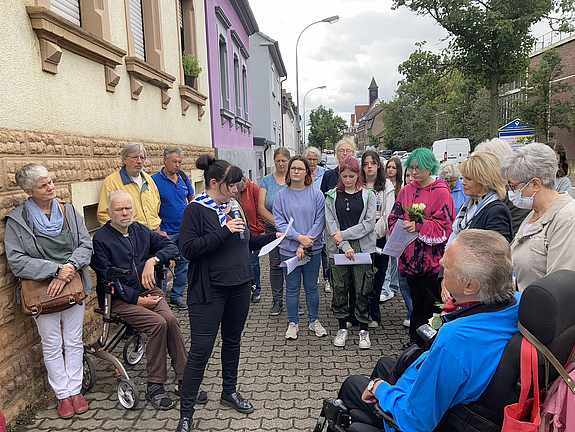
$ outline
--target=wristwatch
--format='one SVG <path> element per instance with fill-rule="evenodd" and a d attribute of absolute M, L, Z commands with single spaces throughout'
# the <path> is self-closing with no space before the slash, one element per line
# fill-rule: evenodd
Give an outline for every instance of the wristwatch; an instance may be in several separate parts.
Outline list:
<path fill-rule="evenodd" d="M 158 264 L 162 261 L 156 256 L 151 257 L 153 258 L 156 263 L 157 264 Z"/>
<path fill-rule="evenodd" d="M 370 381 L 367 387 L 367 389 L 373 396 L 373 388 L 376 382 L 381 381 L 381 379 L 375 379 Z"/>

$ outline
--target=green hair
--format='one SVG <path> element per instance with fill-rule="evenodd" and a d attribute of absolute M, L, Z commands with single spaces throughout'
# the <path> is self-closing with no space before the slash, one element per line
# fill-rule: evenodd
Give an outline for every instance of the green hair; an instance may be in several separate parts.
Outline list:
<path fill-rule="evenodd" d="M 430 175 L 436 175 L 440 167 L 440 164 L 437 160 L 433 152 L 426 148 L 418 148 L 411 152 L 411 153 L 403 165 L 405 167 L 409 167 L 412 161 L 416 161 L 419 168 L 431 170 Z"/>

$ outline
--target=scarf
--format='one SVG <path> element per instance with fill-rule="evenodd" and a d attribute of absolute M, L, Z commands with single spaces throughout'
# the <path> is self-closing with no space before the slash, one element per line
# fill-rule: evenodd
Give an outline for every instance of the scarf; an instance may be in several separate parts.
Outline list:
<path fill-rule="evenodd" d="M 316 180 L 315 179 L 317 175 L 319 170 L 319 166 L 316 166 L 315 170 L 311 172 L 312 178 L 312 180 Z"/>
<path fill-rule="evenodd" d="M 53 198 L 50 220 L 48 218 L 33 199 L 30 197 L 25 201 L 25 206 L 32 220 L 34 226 L 41 234 L 51 237 L 55 237 L 59 235 L 62 229 L 64 217 L 60 206 L 57 200 Z"/>
<path fill-rule="evenodd" d="M 467 198 L 456 217 L 452 227 L 453 231 L 448 240 L 446 247 L 450 244 L 459 232 L 468 228 L 475 215 L 479 214 L 480 212 L 486 205 L 499 199 L 498 194 L 492 190 L 482 198 L 475 204 L 471 197 Z"/>
<path fill-rule="evenodd" d="M 229 203 L 228 201 L 220 206 L 218 206 L 212 198 L 203 191 L 194 198 L 193 202 L 197 202 L 205 207 L 213 210 L 217 213 L 221 226 L 226 225 L 226 220 L 228 216 L 222 212 L 228 207 Z"/>

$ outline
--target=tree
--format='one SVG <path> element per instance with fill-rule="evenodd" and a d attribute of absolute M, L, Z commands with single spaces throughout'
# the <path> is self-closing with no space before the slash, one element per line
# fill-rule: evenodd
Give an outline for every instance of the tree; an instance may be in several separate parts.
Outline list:
<path fill-rule="evenodd" d="M 308 138 L 308 144 L 311 146 L 315 146 L 321 150 L 326 149 L 333 149 L 335 145 L 343 136 L 344 131 L 347 129 L 347 124 L 345 120 L 339 116 L 334 116 L 334 113 L 332 109 L 327 109 L 321 104 L 317 109 L 312 110 L 309 116 L 310 126 L 310 130 Z"/>
<path fill-rule="evenodd" d="M 574 0 L 482 0 L 394 0 L 394 9 L 404 5 L 418 14 L 429 15 L 448 31 L 451 38 L 449 48 L 452 54 L 453 64 L 467 76 L 473 78 L 490 92 L 490 111 L 489 128 L 490 136 L 496 136 L 498 127 L 498 90 L 500 85 L 522 77 L 527 70 L 529 62 L 528 55 L 533 46 L 534 40 L 530 33 L 531 25 L 547 17 L 556 28 L 565 29 L 570 26 L 569 21 L 574 11 Z M 551 14 L 560 17 L 552 19 Z"/>
<path fill-rule="evenodd" d="M 569 98 L 562 100 L 559 96 L 563 93 L 571 90 L 572 86 L 566 82 L 556 81 L 563 73 L 562 57 L 556 49 L 544 51 L 539 62 L 535 67 L 530 68 L 528 86 L 524 89 L 525 99 L 517 103 L 516 115 L 529 125 L 535 128 L 536 136 L 543 137 L 545 141 L 549 141 L 555 134 L 549 130 L 553 127 L 566 128 L 570 131 L 570 123 L 572 119 L 572 112 L 574 105 Z"/>

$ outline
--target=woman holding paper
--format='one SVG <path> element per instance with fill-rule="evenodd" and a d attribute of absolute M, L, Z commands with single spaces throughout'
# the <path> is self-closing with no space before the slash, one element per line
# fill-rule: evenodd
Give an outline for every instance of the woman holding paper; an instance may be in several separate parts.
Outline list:
<path fill-rule="evenodd" d="M 296 155 L 289 160 L 285 181 L 287 187 L 281 190 L 276 194 L 273 207 L 273 217 L 278 231 L 286 233 L 286 237 L 279 246 L 281 262 L 296 259 L 300 264 L 290 272 L 284 267 L 284 276 L 286 283 L 286 301 L 289 324 L 285 335 L 286 339 L 297 339 L 299 328 L 299 298 L 302 276 L 309 319 L 309 329 L 319 337 L 325 336 L 327 332 L 318 319 L 319 310 L 318 276 L 321 259 L 321 253 L 323 242 L 322 238 L 325 225 L 325 200 L 321 191 L 313 185 L 312 175 L 310 166 L 306 158 Z M 294 223 L 288 232 L 287 227 L 292 217 Z"/>
<path fill-rule="evenodd" d="M 399 258 L 398 263 L 400 274 L 407 277 L 413 306 L 409 330 L 412 343 L 422 344 L 423 340 L 417 333 L 417 329 L 431 318 L 434 312 L 440 312 L 435 303 L 441 301 L 440 285 L 437 278 L 441 268 L 439 261 L 443 255 L 444 247 L 451 233 L 454 219 L 454 206 L 449 187 L 445 181 L 440 179 L 436 180 L 430 176 L 436 174 L 439 168 L 439 163 L 430 149 L 418 148 L 411 153 L 405 164 L 413 180 L 402 188 L 389 217 L 390 237 L 400 219 L 406 231 L 410 233 L 418 232 L 417 238 L 407 246 Z M 413 207 L 414 204 L 424 204 L 425 218 L 411 221 L 405 207 Z"/>
<path fill-rule="evenodd" d="M 326 194 L 326 241 L 332 275 L 333 287 L 332 309 L 339 322 L 339 329 L 334 341 L 334 346 L 343 347 L 348 336 L 346 324 L 352 313 L 360 324 L 359 348 L 368 350 L 371 346 L 368 331 L 368 325 L 371 319 L 369 312 L 369 300 L 373 287 L 373 271 L 371 263 L 354 265 L 355 253 L 370 254 L 375 252 L 376 236 L 375 232 L 376 210 L 376 195 L 363 187 L 363 177 L 358 161 L 352 157 L 347 157 L 339 164 L 339 184 Z M 335 255 L 344 255 L 349 261 L 349 265 L 335 265 Z M 350 311 L 349 300 L 349 288 L 354 287 L 355 307 Z"/>

